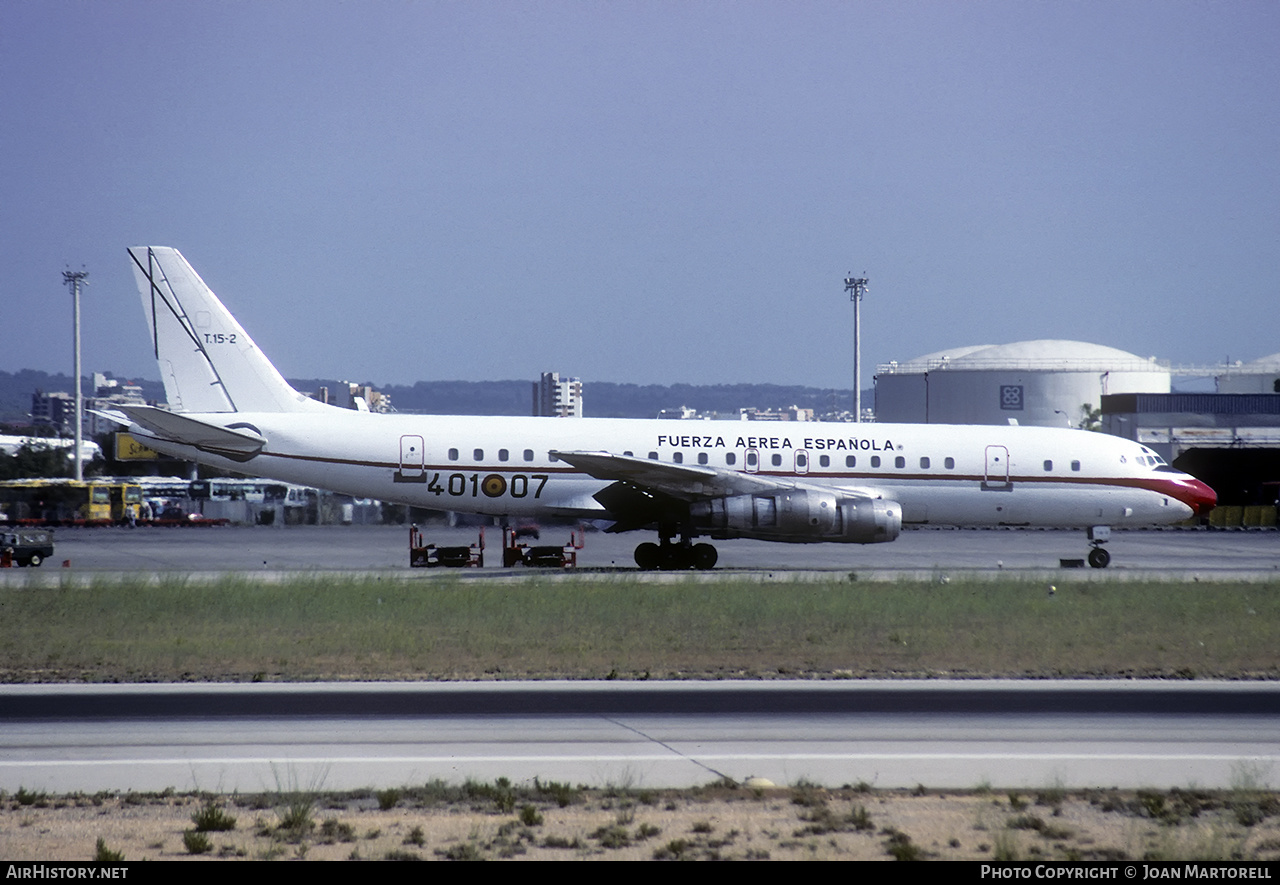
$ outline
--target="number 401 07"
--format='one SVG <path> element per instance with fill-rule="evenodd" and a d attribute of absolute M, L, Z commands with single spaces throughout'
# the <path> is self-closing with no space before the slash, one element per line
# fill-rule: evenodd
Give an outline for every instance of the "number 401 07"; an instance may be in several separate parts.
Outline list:
<path fill-rule="evenodd" d="M 549 478 L 549 475 L 533 475 L 515 474 L 505 477 L 500 474 L 491 474 L 487 475 L 456 473 L 449 474 L 442 483 L 441 474 L 437 472 L 430 477 L 427 484 L 427 490 L 437 495 L 447 494 L 457 497 L 464 496 L 477 497 L 482 494 L 487 497 L 494 498 L 507 494 L 515 498 L 525 498 L 532 491 L 534 499 L 538 499 Z"/>

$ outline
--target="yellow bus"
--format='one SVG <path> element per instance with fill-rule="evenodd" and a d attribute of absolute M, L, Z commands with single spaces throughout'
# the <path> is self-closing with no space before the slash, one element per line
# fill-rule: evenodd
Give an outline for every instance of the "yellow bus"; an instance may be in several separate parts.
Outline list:
<path fill-rule="evenodd" d="M 21 479 L 0 482 L 0 521 L 16 525 L 106 525 L 136 521 L 141 511 L 142 490 L 140 485 L 125 480 L 97 479 L 79 482 L 67 479 Z"/>

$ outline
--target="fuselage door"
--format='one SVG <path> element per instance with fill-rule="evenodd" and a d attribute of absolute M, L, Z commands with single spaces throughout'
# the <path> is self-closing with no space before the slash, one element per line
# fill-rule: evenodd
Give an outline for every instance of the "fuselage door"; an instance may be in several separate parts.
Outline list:
<path fill-rule="evenodd" d="M 399 472 L 401 476 L 407 479 L 415 478 L 423 475 L 425 462 L 424 443 L 423 437 L 416 435 L 402 435 L 400 439 L 400 455 L 399 460 L 400 468 Z"/>
<path fill-rule="evenodd" d="M 752 474 L 758 473 L 760 466 L 760 457 L 758 449 L 754 448 L 749 448 L 745 451 L 743 461 L 745 472 Z"/>
<path fill-rule="evenodd" d="M 985 469 L 983 489 L 1006 490 L 1011 489 L 1009 454 L 1006 447 L 997 445 L 988 445 L 985 452 Z"/>

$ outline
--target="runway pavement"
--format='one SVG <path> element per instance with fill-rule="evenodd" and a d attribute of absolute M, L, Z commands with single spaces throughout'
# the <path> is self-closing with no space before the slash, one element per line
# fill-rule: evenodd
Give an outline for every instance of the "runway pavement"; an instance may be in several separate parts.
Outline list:
<path fill-rule="evenodd" d="M 1264 786 L 1280 777 L 1280 685 L 1259 683 L 999 682 L 901 682 L 841 683 L 566 683 L 93 686 L 0 686 L 0 788 L 56 791 L 345 789 L 414 785 L 437 777 L 448 781 L 539 778 L 602 786 L 679 787 L 759 775 L 782 785 L 804 780 L 833 786 L 862 782 L 878 787 L 970 788 Z"/>
<path fill-rule="evenodd" d="M 1106 570 L 1061 568 L 1061 559 L 1083 559 L 1089 547 L 1081 530 L 968 530 L 924 529 L 904 531 L 896 542 L 874 545 L 811 544 L 797 545 L 744 540 L 716 542 L 721 555 L 716 573 L 787 571 L 857 571 L 859 576 L 892 578 L 946 570 L 994 573 L 1005 571 L 1051 572 L 1064 578 L 1091 579 L 1159 576 L 1266 580 L 1280 575 L 1280 531 L 1179 529 L 1116 531 L 1108 546 L 1114 561 Z M 408 570 L 408 528 L 391 526 L 309 526 L 281 528 L 234 527 L 58 529 L 55 555 L 38 570 L 14 569 L 0 573 L 0 581 L 24 581 L 33 576 L 65 575 L 64 561 L 72 572 L 211 572 L 224 571 L 271 572 L 318 569 L 398 572 L 423 576 L 455 570 Z M 589 531 L 578 559 L 581 569 L 636 570 L 631 556 L 636 544 L 649 538 L 648 533 L 609 534 Z M 479 528 L 423 527 L 426 540 L 441 545 L 458 545 L 478 542 Z M 492 527 L 486 532 L 486 575 L 501 572 L 500 532 Z M 567 543 L 571 529 L 566 527 L 544 527 L 539 544 Z"/>

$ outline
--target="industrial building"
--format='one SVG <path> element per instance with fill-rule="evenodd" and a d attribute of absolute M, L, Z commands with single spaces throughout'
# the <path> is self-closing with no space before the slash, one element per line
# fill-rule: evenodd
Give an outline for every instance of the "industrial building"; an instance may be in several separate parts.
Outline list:
<path fill-rule="evenodd" d="M 1171 462 L 1191 449 L 1209 447 L 1229 447 L 1239 449 L 1265 447 L 1280 447 L 1280 397 L 1273 394 L 1173 393 L 1169 394 L 1117 394 L 1104 397 L 1102 403 L 1102 429 L 1106 432 L 1143 443 Z"/>
<path fill-rule="evenodd" d="M 1280 396 L 1275 393 L 1175 393 L 1167 394 L 1115 394 L 1102 398 L 1102 429 L 1106 432 L 1141 442 L 1178 467 L 1207 482 L 1218 493 L 1220 505 L 1213 518 L 1222 524 L 1274 525 L 1280 490 Z M 1241 508 L 1256 508 L 1254 513 Z"/>

